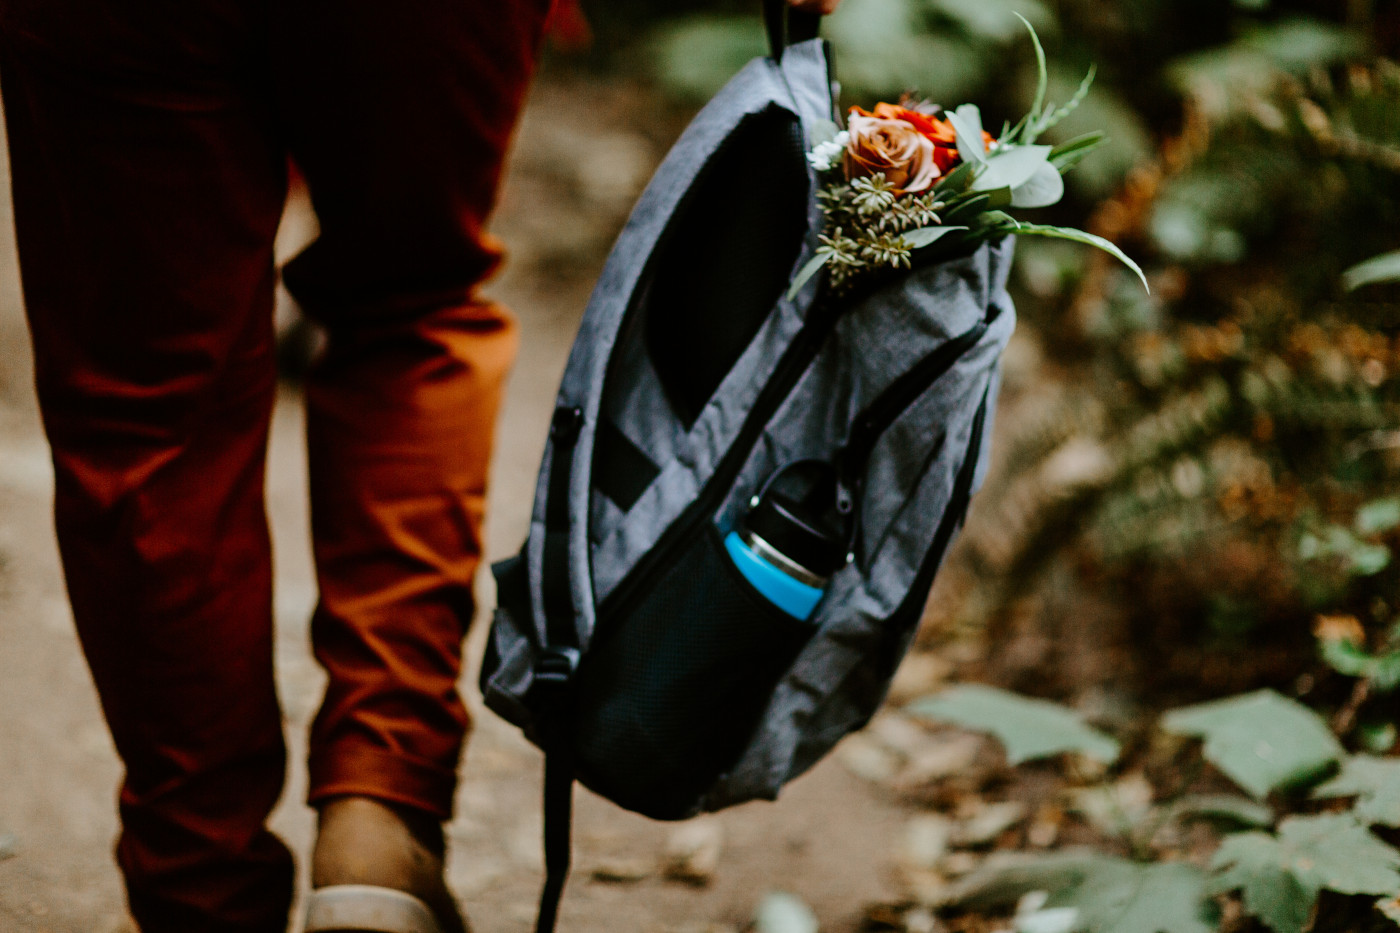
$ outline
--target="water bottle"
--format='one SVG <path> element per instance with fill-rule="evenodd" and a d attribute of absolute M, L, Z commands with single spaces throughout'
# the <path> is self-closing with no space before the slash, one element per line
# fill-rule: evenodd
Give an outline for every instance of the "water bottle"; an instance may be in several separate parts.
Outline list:
<path fill-rule="evenodd" d="M 832 574 L 846 563 L 846 543 L 843 536 L 829 528 L 803 503 L 777 491 L 765 491 L 754 503 L 739 528 L 727 535 L 724 542 L 728 554 L 741 574 L 775 607 L 796 619 L 805 621 L 811 616 L 824 593 Z"/>

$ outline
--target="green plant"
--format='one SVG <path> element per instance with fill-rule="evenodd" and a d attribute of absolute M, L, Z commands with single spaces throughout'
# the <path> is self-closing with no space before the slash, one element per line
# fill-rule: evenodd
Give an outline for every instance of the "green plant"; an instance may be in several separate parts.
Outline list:
<path fill-rule="evenodd" d="M 1122 821 L 1123 835 L 1133 842 L 1131 858 L 1087 851 L 996 858 L 950 891 L 944 901 L 950 908 L 986 911 L 1006 906 L 1034 891 L 1046 892 L 1035 911 L 1060 912 L 1042 920 L 1087 933 L 1181 933 L 1214 929 L 1222 915 L 1217 900 L 1228 899 L 1278 933 L 1301 933 L 1311 923 L 1324 891 L 1372 897 L 1377 913 L 1400 923 L 1394 904 L 1400 893 L 1400 851 L 1373 831 L 1400 827 L 1400 759 L 1347 754 L 1321 718 L 1299 703 L 1268 690 L 1171 711 L 1159 723 L 1166 732 L 1202 739 L 1201 757 L 1254 798 L 1193 794 L 1193 777 L 1157 791 L 1152 801 Z M 912 703 L 908 713 L 992 734 L 1005 744 L 1013 763 L 1068 754 L 1088 754 L 1112 765 L 1119 761 L 1119 745 L 1069 709 L 992 688 L 967 685 Z M 1213 853 L 1192 862 L 1153 842 L 1166 823 L 1203 818 L 1242 829 L 1220 831 Z M 1101 781 L 1074 792 L 1076 796 L 1110 802 L 1120 798 L 1112 769 Z M 1022 929 L 1030 922 L 1023 907 L 1017 918 Z M 1315 929 L 1328 928 L 1319 914 Z"/>

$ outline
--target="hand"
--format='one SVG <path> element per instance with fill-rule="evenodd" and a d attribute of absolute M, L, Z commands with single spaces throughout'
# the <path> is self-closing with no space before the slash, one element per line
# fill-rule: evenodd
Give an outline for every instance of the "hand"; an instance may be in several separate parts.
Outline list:
<path fill-rule="evenodd" d="M 789 4 L 794 8 L 802 11 L 821 14 L 829 14 L 834 12 L 841 0 L 788 0 Z"/>

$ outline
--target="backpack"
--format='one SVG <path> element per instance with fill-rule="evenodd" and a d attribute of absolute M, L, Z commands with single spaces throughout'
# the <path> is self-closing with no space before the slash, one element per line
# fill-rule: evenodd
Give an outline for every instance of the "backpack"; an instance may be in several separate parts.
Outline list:
<path fill-rule="evenodd" d="M 493 566 L 499 594 L 480 681 L 487 705 L 544 750 L 546 882 L 537 929 L 551 931 L 569 861 L 572 784 L 576 780 L 627 809 L 667 821 L 776 794 L 876 711 L 920 621 L 932 581 L 985 470 L 1000 357 L 1015 323 L 1005 286 L 1012 251 L 1009 239 L 951 258 L 915 253 L 913 269 L 857 291 L 834 296 L 815 277 L 789 295 L 791 281 L 817 249 L 822 219 L 806 154 L 813 129 L 832 120 L 836 108 L 829 47 L 816 37 L 817 19 L 768 0 L 765 9 L 772 55 L 750 62 L 702 109 L 661 164 L 619 236 L 588 304 L 562 380 L 539 477 L 529 534 L 519 556 Z M 806 515 L 792 546 L 809 550 L 828 578 L 810 617 L 782 608 L 743 571 L 733 534 L 777 508 Z"/>

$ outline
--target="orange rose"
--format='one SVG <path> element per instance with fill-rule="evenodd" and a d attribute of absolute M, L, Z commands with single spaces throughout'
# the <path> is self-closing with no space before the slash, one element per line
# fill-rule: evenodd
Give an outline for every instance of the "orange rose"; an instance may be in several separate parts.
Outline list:
<path fill-rule="evenodd" d="M 936 160 L 933 141 L 909 122 L 898 119 L 884 119 L 853 111 L 848 120 L 849 141 L 845 155 L 846 176 L 852 179 L 881 173 L 900 193 L 925 191 L 942 173 Z"/>
<path fill-rule="evenodd" d="M 877 103 L 872 113 L 857 107 L 851 109 L 852 119 L 857 115 L 888 120 L 900 120 L 909 124 L 931 141 L 934 147 L 934 160 L 940 176 L 949 172 L 962 161 L 956 146 L 956 132 L 950 121 L 940 119 L 930 114 L 902 106 L 886 103 Z M 984 131 L 984 148 L 989 149 L 994 138 Z"/>

